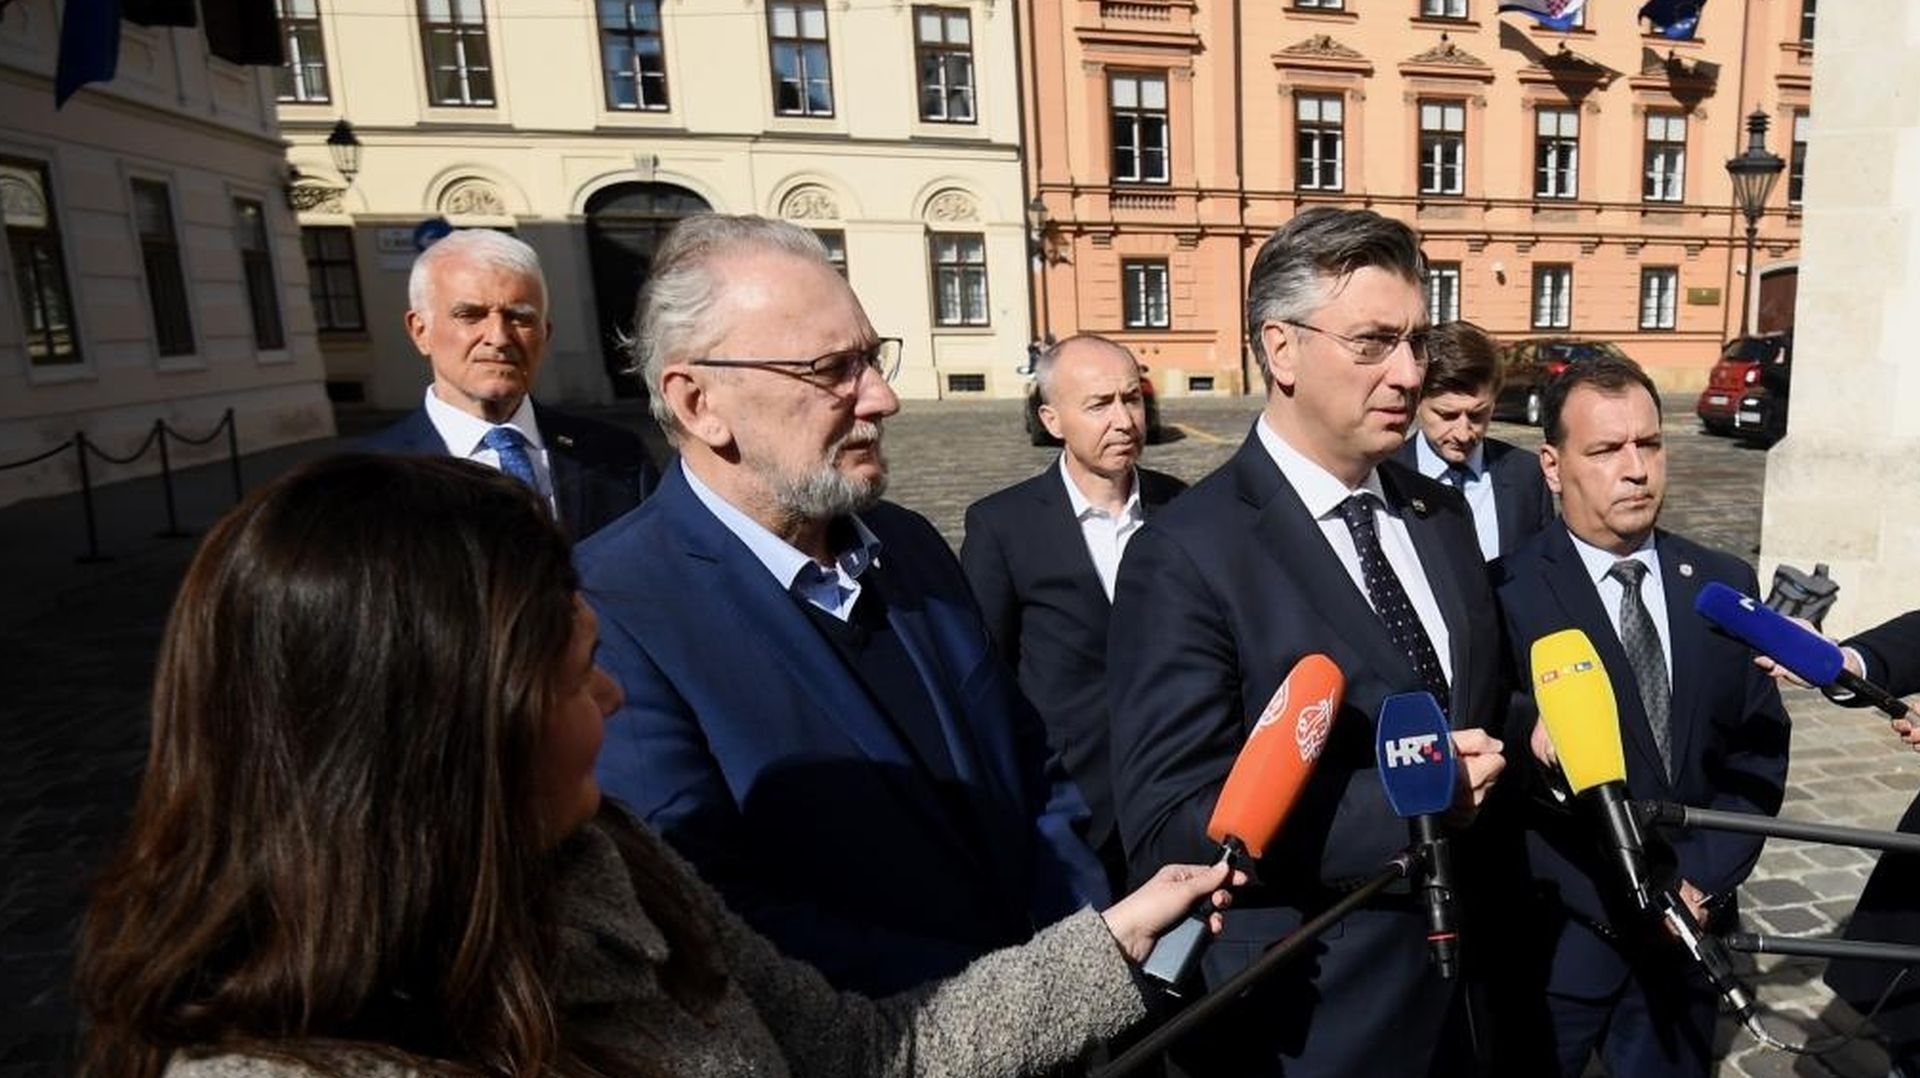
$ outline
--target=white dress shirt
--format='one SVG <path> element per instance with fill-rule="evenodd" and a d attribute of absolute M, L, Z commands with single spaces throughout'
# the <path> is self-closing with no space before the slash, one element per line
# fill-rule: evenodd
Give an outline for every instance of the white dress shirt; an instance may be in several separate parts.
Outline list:
<path fill-rule="evenodd" d="M 453 456 L 475 461 L 497 470 L 501 468 L 498 453 L 483 444 L 483 440 L 495 426 L 513 427 L 523 438 L 539 484 L 539 490 L 551 509 L 557 513 L 548 454 L 536 422 L 530 396 L 523 396 L 518 407 L 505 423 L 493 424 L 442 401 L 428 385 L 424 406 L 427 417 Z"/>
<path fill-rule="evenodd" d="M 823 566 L 782 539 L 720 496 L 683 463 L 677 462 L 696 498 L 736 537 L 742 541 L 783 589 L 843 622 L 848 621 L 862 589 L 860 577 L 869 568 L 877 564 L 882 544 L 856 515 L 848 515 L 857 541 L 849 549 L 838 553 L 832 566 Z"/>
<path fill-rule="evenodd" d="M 1091 502 L 1076 485 L 1068 469 L 1066 453 L 1061 454 L 1059 468 L 1071 506 L 1104 591 L 1110 602 L 1113 598 L 1117 571 L 1124 551 L 1131 538 L 1144 524 L 1144 513 L 1140 497 L 1140 485 L 1137 472 L 1132 476 L 1132 489 L 1118 516 Z"/>
<path fill-rule="evenodd" d="M 1671 637 L 1663 582 L 1653 535 L 1649 536 L 1641 547 L 1628 556 L 1647 567 L 1639 588 L 1642 602 L 1649 614 L 1661 642 L 1663 656 L 1668 670 L 1668 684 L 1672 685 L 1673 669 Z M 1569 531 L 1569 535 L 1596 589 L 1618 639 L 1621 631 L 1619 605 L 1625 589 L 1619 581 L 1608 574 L 1615 562 L 1622 560 L 1619 556 L 1588 543 Z"/>
<path fill-rule="evenodd" d="M 1490 561 L 1499 556 L 1499 528 L 1491 477 L 1485 466 L 1484 442 L 1476 445 L 1466 462 L 1458 467 L 1468 475 L 1461 489 L 1472 513 L 1478 542 L 1485 560 Z M 1435 451 L 1425 434 L 1415 435 L 1417 471 L 1439 481 L 1453 465 Z"/>
<path fill-rule="evenodd" d="M 1297 493 L 1361 596 L 1371 604 L 1353 535 L 1339 512 L 1340 505 L 1354 494 L 1365 492 L 1373 495 L 1376 531 L 1384 554 L 1407 595 L 1430 640 L 1449 683 L 1451 679 L 1450 634 L 1405 524 L 1388 506 L 1376 468 L 1369 471 L 1359 488 L 1352 488 L 1287 444 L 1262 415 L 1256 424 L 1257 436 L 1285 479 Z"/>

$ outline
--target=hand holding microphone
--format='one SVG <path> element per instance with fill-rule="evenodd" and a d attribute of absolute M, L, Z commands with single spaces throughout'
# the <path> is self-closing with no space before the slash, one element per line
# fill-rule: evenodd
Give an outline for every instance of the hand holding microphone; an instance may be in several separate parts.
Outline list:
<path fill-rule="evenodd" d="M 1822 689 L 1837 688 L 1857 695 L 1895 720 L 1908 719 L 1909 706 L 1881 687 L 1866 680 L 1850 663 L 1840 645 L 1772 610 L 1763 603 L 1721 583 L 1708 582 L 1695 600 L 1695 610 L 1714 624 L 1776 662 L 1805 683 Z"/>
<path fill-rule="evenodd" d="M 1376 762 L 1385 793 L 1396 814 L 1409 820 L 1414 846 L 1420 854 L 1420 888 L 1427 914 L 1430 956 L 1440 976 L 1451 980 L 1457 973 L 1459 944 L 1457 907 L 1450 842 L 1438 819 L 1454 805 L 1459 775 L 1451 732 L 1435 696 L 1425 691 L 1388 696 L 1383 702 L 1376 724 Z"/>
<path fill-rule="evenodd" d="M 1204 927 L 1208 933 L 1217 933 L 1223 925 L 1218 911 L 1230 905 L 1231 896 L 1226 887 L 1246 884 L 1246 872 L 1230 867 L 1223 861 L 1207 866 L 1170 864 L 1162 867 L 1151 879 L 1101 913 L 1109 931 L 1131 963 L 1144 963 L 1161 934 L 1178 923 L 1197 906 L 1207 911 Z"/>

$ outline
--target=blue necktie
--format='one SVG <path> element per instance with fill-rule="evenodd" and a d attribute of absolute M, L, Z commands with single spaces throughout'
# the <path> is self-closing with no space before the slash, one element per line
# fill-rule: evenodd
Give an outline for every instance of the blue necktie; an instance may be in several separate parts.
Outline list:
<path fill-rule="evenodd" d="M 500 470 L 526 484 L 536 492 L 541 492 L 531 457 L 526 448 L 524 436 L 515 428 L 508 426 L 498 426 L 490 429 L 484 437 L 482 444 L 497 453 Z"/>
<path fill-rule="evenodd" d="M 1453 465 L 1448 467 L 1441 477 L 1443 482 L 1463 492 L 1466 486 L 1472 480 L 1472 474 L 1465 466 Z"/>

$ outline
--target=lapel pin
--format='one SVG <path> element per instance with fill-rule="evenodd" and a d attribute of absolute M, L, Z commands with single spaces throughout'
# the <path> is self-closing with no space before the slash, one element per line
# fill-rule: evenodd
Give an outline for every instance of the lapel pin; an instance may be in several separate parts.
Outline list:
<path fill-rule="evenodd" d="M 1689 563 L 1682 562 L 1678 566 L 1678 570 L 1681 576 L 1689 578 L 1694 575 L 1694 567 Z"/>
<path fill-rule="evenodd" d="M 1423 499 L 1416 497 L 1410 499 L 1410 505 L 1414 512 L 1423 517 L 1427 515 L 1429 511 L 1427 504 Z"/>
<path fill-rule="evenodd" d="M 556 435 L 554 439 L 556 445 L 561 448 L 569 449 L 573 447 L 573 440 L 570 436 L 564 435 Z"/>

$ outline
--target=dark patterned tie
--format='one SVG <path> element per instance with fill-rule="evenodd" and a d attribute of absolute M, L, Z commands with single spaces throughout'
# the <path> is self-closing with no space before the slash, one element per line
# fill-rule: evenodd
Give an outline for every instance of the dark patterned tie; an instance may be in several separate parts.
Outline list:
<path fill-rule="evenodd" d="M 1463 492 L 1472 477 L 1470 471 L 1462 466 L 1454 465 L 1448 467 L 1441 477 L 1443 483 Z"/>
<path fill-rule="evenodd" d="M 1670 778 L 1673 773 L 1670 713 L 1670 684 L 1661 641 L 1652 618 L 1641 597 L 1640 587 L 1648 568 L 1636 559 L 1616 561 L 1607 574 L 1623 586 L 1618 613 L 1621 641 L 1628 658 L 1658 752 Z"/>
<path fill-rule="evenodd" d="M 500 426 L 491 428 L 483 438 L 483 445 L 495 451 L 498 457 L 500 470 L 525 483 L 538 493 L 540 488 L 531 458 L 526 448 L 524 437 L 517 429 L 509 426 Z"/>
<path fill-rule="evenodd" d="M 1376 500 L 1369 494 L 1355 494 L 1340 504 L 1339 511 L 1354 540 L 1368 596 L 1394 642 L 1406 656 L 1427 690 L 1432 693 L 1444 712 L 1449 710 L 1450 693 L 1447 680 L 1431 640 L 1412 605 L 1402 584 L 1387 560 L 1378 539 L 1373 507 Z"/>

